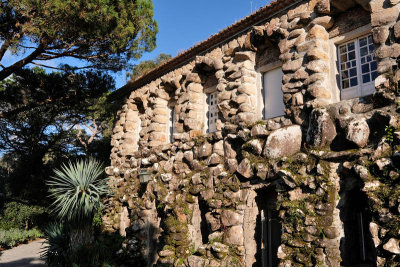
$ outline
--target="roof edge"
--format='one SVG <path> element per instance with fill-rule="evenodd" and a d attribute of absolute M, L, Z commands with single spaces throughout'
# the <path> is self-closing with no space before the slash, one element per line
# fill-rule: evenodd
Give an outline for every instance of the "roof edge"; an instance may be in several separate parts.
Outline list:
<path fill-rule="evenodd" d="M 166 74 L 172 70 L 180 67 L 196 56 L 200 55 L 224 41 L 228 41 L 234 38 L 243 31 L 247 30 L 251 27 L 269 19 L 274 14 L 282 12 L 293 5 L 305 0 L 277 0 L 270 3 L 244 18 L 213 35 L 212 35 L 207 39 L 195 45 L 162 64 L 136 79 L 135 81 L 130 80 L 123 86 L 111 93 L 108 99 L 112 101 L 120 97 L 123 97 L 136 89 L 141 87 L 150 82 Z"/>

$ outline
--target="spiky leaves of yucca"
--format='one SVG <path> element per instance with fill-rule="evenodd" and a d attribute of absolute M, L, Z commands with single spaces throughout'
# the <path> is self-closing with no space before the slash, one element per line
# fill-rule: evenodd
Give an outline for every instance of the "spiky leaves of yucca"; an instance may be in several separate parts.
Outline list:
<path fill-rule="evenodd" d="M 102 206 L 101 197 L 107 194 L 108 189 L 102 166 L 99 162 L 93 159 L 88 159 L 84 160 L 79 160 L 74 163 L 70 162 L 66 165 L 65 163 L 61 168 L 54 171 L 55 175 L 51 177 L 47 183 L 49 187 L 50 196 L 55 200 L 52 206 L 53 210 L 58 216 L 62 220 L 75 225 L 84 227 L 88 224 L 91 224 L 95 213 Z"/>

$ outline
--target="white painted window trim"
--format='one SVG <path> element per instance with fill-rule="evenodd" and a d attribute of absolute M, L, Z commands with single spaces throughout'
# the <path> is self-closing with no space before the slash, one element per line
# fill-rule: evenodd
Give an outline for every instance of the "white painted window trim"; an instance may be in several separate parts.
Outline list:
<path fill-rule="evenodd" d="M 176 129 L 175 126 L 175 105 L 171 104 L 167 106 L 168 115 L 167 132 L 167 142 L 172 143 L 174 142 L 174 134 Z"/>
<path fill-rule="evenodd" d="M 266 120 L 276 118 L 276 117 L 271 117 L 267 118 L 266 114 L 267 110 L 265 108 L 265 102 L 266 98 L 264 88 L 264 75 L 269 71 L 271 71 L 282 67 L 282 62 L 280 61 L 277 61 L 270 63 L 260 67 L 256 69 L 257 75 L 257 106 L 256 110 L 257 118 L 260 120 Z M 281 89 L 283 83 L 281 81 Z M 283 103 L 283 98 L 281 100 Z M 281 117 L 282 116 L 277 116 L 277 117 Z"/>
<path fill-rule="evenodd" d="M 204 92 L 203 97 L 204 95 L 203 102 L 204 109 L 203 116 L 203 125 L 202 129 L 203 133 L 210 133 L 209 128 L 209 111 L 210 105 L 208 101 L 208 96 L 213 93 L 217 92 L 217 87 L 216 85 L 204 89 Z"/>
<path fill-rule="evenodd" d="M 330 64 L 329 81 L 330 87 L 332 94 L 332 98 L 333 102 L 337 102 L 341 101 L 341 82 L 339 70 L 340 69 L 338 57 L 338 46 L 351 41 L 372 33 L 372 28 L 370 24 L 368 24 L 354 30 L 335 37 L 329 40 L 329 52 Z"/>
<path fill-rule="evenodd" d="M 256 82 L 257 93 L 256 97 L 257 99 L 256 106 L 257 104 L 256 111 L 256 115 L 258 120 L 265 120 L 265 100 L 264 87 L 263 89 L 264 83 L 264 74 L 269 71 L 283 66 L 281 61 L 276 61 L 262 66 L 256 69 L 257 75 L 256 79 L 257 83 Z"/>

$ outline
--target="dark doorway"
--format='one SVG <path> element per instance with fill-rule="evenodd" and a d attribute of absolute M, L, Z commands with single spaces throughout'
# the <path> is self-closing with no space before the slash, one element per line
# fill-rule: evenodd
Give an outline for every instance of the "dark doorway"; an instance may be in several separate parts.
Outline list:
<path fill-rule="evenodd" d="M 279 219 L 279 214 L 276 209 L 277 193 L 274 188 L 266 188 L 264 189 L 257 190 L 257 194 L 256 201 L 259 213 L 258 213 L 256 226 L 255 237 L 257 244 L 256 262 L 254 266 L 271 267 L 278 266 L 279 262 L 277 255 L 278 248 L 281 243 L 282 226 Z"/>
<path fill-rule="evenodd" d="M 356 186 L 355 188 L 341 193 L 341 199 L 339 208 L 340 210 L 340 217 L 343 223 L 344 231 L 344 238 L 341 239 L 340 247 L 343 266 L 376 266 L 376 260 L 377 256 L 375 246 L 369 229 L 369 225 L 371 221 L 371 216 L 368 210 L 368 199 L 365 193 L 361 189 L 360 187 Z"/>

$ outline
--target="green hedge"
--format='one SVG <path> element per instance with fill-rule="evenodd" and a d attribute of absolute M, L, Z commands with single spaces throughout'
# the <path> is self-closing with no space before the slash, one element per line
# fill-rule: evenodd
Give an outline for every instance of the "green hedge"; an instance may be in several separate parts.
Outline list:
<path fill-rule="evenodd" d="M 43 236 L 43 235 L 40 231 L 36 229 L 26 230 L 17 229 L 1 230 L 0 228 L 0 247 L 3 248 L 9 248 L 25 242 L 29 240 L 33 240 Z"/>
<path fill-rule="evenodd" d="M 29 205 L 15 201 L 11 201 L 4 204 L 3 210 L 0 214 L 0 229 L 5 230 L 14 229 L 12 228 L 24 229 L 28 228 L 29 229 L 37 227 L 42 228 L 48 219 L 48 215 L 45 208 L 40 206 L 33 205 Z"/>

